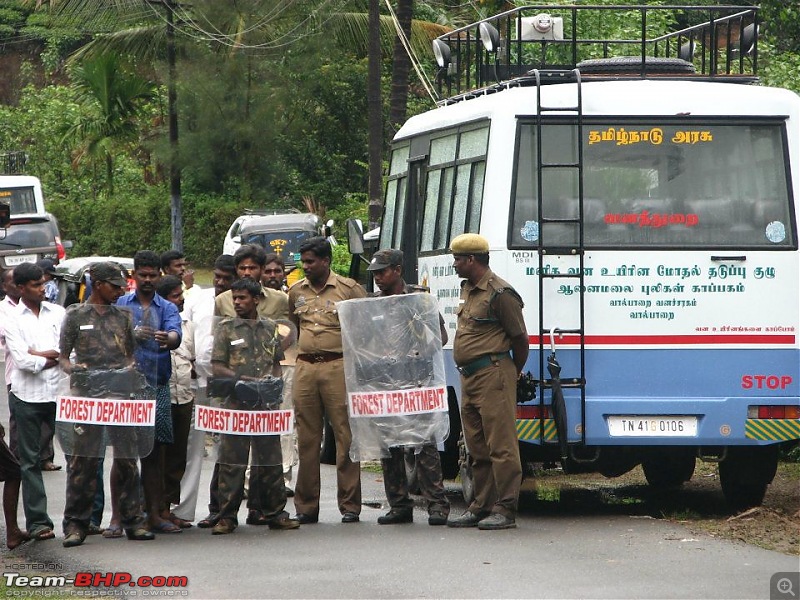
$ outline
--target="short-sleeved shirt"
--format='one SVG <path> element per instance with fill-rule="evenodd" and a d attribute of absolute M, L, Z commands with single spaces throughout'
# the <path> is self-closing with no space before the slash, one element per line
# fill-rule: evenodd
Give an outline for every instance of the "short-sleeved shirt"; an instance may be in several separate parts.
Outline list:
<path fill-rule="evenodd" d="M 461 303 L 457 311 L 457 326 L 453 348 L 456 365 L 463 366 L 487 354 L 507 353 L 511 348 L 511 339 L 527 333 L 522 313 L 522 304 L 511 286 L 488 269 L 479 282 L 473 286 L 467 279 L 461 282 Z"/>
<path fill-rule="evenodd" d="M 121 297 L 117 301 L 117 306 L 130 307 L 133 315 L 134 326 L 147 325 L 159 331 L 176 332 L 180 341 L 182 335 L 181 320 L 177 307 L 157 294 L 154 295 L 148 308 L 144 309 L 136 293 L 132 292 Z M 136 360 L 140 370 L 147 378 L 151 385 L 164 386 L 168 385 L 171 375 L 171 362 L 170 349 L 160 348 L 156 340 L 152 339 L 142 342 L 138 342 L 135 351 Z"/>
<path fill-rule="evenodd" d="M 244 376 L 263 378 L 271 375 L 276 358 L 280 358 L 279 340 L 275 323 L 268 319 L 250 320 L 235 318 L 223 318 L 217 325 L 214 332 L 214 339 L 211 362 L 220 362 L 236 373 L 237 378 Z"/>
<path fill-rule="evenodd" d="M 257 309 L 259 317 L 275 320 L 289 318 L 289 308 L 287 295 L 283 292 L 262 286 L 262 292 Z M 229 289 L 215 297 L 215 302 L 214 315 L 225 317 L 236 317 L 233 300 L 232 293 Z"/>
<path fill-rule="evenodd" d="M 133 321 L 131 311 L 115 306 L 105 306 L 101 312 L 94 306 L 86 304 L 72 304 L 67 310 L 61 332 L 60 345 L 60 355 L 67 356 L 74 350 L 76 363 L 84 364 L 91 369 L 119 369 L 130 365 L 136 346 L 133 329 Z"/>
<path fill-rule="evenodd" d="M 298 325 L 299 343 L 298 347 L 301 354 L 315 354 L 324 352 L 342 353 L 341 329 L 337 307 L 337 303 L 344 300 L 366 297 L 366 292 L 362 286 L 352 279 L 342 277 L 332 271 L 319 294 L 314 290 L 307 279 L 300 280 L 289 289 L 289 305 L 293 313 L 293 321 Z"/>

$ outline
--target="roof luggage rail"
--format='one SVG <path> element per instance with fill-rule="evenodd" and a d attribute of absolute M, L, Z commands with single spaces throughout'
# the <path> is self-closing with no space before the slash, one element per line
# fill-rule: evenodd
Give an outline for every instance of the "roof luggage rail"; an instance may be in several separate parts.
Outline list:
<path fill-rule="evenodd" d="M 540 5 L 519 7 L 441 35 L 432 42 L 438 67 L 437 82 L 442 104 L 500 91 L 516 85 L 537 85 L 529 79 L 533 70 L 561 72 L 579 68 L 585 80 L 675 78 L 696 80 L 752 83 L 757 82 L 758 8 L 753 6 L 561 6 Z M 558 83 L 559 77 L 541 79 L 540 83 Z"/>

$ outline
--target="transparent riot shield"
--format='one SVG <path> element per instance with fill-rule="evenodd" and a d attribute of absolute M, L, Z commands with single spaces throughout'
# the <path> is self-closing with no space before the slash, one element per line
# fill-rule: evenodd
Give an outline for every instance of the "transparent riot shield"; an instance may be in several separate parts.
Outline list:
<path fill-rule="evenodd" d="M 448 406 L 438 308 L 434 297 L 424 292 L 383 297 L 348 300 L 337 305 L 342 331 L 344 363 L 352 441 L 350 455 L 354 461 L 389 457 L 389 447 L 404 446 L 416 447 L 443 442 L 449 434 Z"/>
<path fill-rule="evenodd" d="M 275 466 L 283 464 L 279 436 L 293 433 L 294 427 L 294 411 L 281 409 L 283 385 L 280 364 L 284 349 L 296 339 L 296 329 L 290 321 L 276 322 L 268 319 L 250 320 L 237 317 L 215 317 L 211 329 L 210 376 L 208 381 L 206 398 L 195 405 L 195 429 L 220 435 L 212 458 L 218 463 L 229 465 Z"/>
<path fill-rule="evenodd" d="M 149 455 L 153 448 L 156 417 L 156 391 L 151 382 L 155 382 L 155 373 L 145 373 L 135 358 L 136 342 L 131 312 L 127 308 L 112 305 L 73 304 L 68 308 L 62 328 L 60 352 L 62 356 L 61 366 L 68 375 L 64 380 L 57 399 L 56 414 L 56 434 L 65 456 L 103 457 L 111 446 L 114 458 L 139 458 Z"/>

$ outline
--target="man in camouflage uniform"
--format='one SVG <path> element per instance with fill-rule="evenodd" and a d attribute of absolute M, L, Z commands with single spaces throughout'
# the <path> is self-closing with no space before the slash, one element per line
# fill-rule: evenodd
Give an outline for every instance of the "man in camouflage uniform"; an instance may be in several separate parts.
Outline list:
<path fill-rule="evenodd" d="M 410 498 L 408 481 L 406 473 L 406 454 L 415 452 L 415 448 L 390 447 L 391 456 L 381 460 L 386 494 L 391 510 L 378 518 L 378 524 L 392 524 L 409 523 L 413 521 L 413 499 Z M 450 506 L 445 494 L 441 464 L 438 450 L 435 444 L 427 444 L 420 447 L 415 457 L 417 479 L 422 493 L 428 503 L 429 525 L 437 526 L 446 524 Z M 389 249 L 376 252 L 367 268 L 373 275 L 379 290 L 371 295 L 377 297 L 429 291 L 425 287 L 407 284 L 403 279 L 402 274 L 403 253 L 399 250 Z M 440 328 L 442 344 L 446 343 L 448 338 L 442 317 L 440 316 Z"/>
<path fill-rule="evenodd" d="M 453 355 L 461 375 L 461 414 L 464 435 L 474 475 L 475 499 L 459 518 L 449 520 L 447 525 L 453 527 L 476 527 L 488 530 L 514 528 L 522 474 L 516 430 L 516 382 L 524 367 L 529 351 L 528 337 L 522 314 L 522 300 L 511 286 L 492 272 L 489 266 L 489 245 L 486 239 L 476 234 L 461 234 L 451 241 L 455 272 L 463 279 Z"/>
<path fill-rule="evenodd" d="M 92 293 L 85 304 L 75 304 L 69 307 L 63 324 L 60 341 L 60 367 L 71 376 L 73 393 L 84 397 L 88 390 L 77 382 L 76 373 L 98 369 L 114 369 L 135 368 L 134 354 L 135 342 L 131 313 L 112 305 L 124 292 L 127 282 L 119 265 L 109 262 L 101 262 L 91 266 Z M 80 425 L 84 430 L 83 435 L 73 437 L 74 443 L 68 473 L 63 528 L 65 536 L 63 547 L 72 547 L 82 544 L 89 528 L 96 488 L 99 457 L 102 453 L 102 426 Z M 155 536 L 145 528 L 140 498 L 140 480 L 136 457 L 128 458 L 114 458 L 114 465 L 119 484 L 119 508 L 122 522 L 128 538 L 134 540 L 152 540 Z M 71 362 L 69 357 L 74 349 L 75 361 Z"/>
<path fill-rule="evenodd" d="M 263 248 L 254 244 L 244 244 L 236 252 L 233 257 L 237 278 L 250 279 L 260 283 L 266 263 L 267 255 Z M 288 318 L 288 297 L 284 292 L 262 286 L 257 305 L 258 318 L 277 320 Z M 219 501 L 217 495 L 219 466 L 215 465 L 209 488 L 209 515 L 198 522 L 198 528 L 212 528 L 219 521 Z M 247 506 L 249 511 L 246 523 L 256 525 L 266 525 L 267 521 L 258 503 L 261 493 L 253 487 L 251 481 L 247 493 Z M 232 291 L 229 289 L 216 295 L 214 299 L 214 317 L 236 317 Z"/>
<path fill-rule="evenodd" d="M 238 525 L 237 515 L 243 498 L 245 474 L 250 450 L 254 454 L 250 475 L 252 484 L 250 493 L 259 493 L 258 503 L 264 523 L 271 529 L 296 529 L 301 525 L 284 510 L 286 502 L 279 437 L 274 435 L 256 436 L 243 436 L 223 434 L 221 438 L 218 465 L 218 481 L 219 519 L 211 531 L 215 535 L 231 534 Z M 223 318 L 215 329 L 211 362 L 214 377 L 232 379 L 238 381 L 257 381 L 272 376 L 280 380 L 280 339 L 275 321 L 259 317 L 258 308 L 262 290 L 260 283 L 247 277 L 234 282 L 231 288 L 233 305 L 237 315 L 233 318 Z M 223 399 L 222 408 L 237 409 L 248 409 L 234 393 Z M 275 401 L 279 403 L 281 386 L 277 386 Z M 255 407 L 260 411 L 266 407 Z"/>

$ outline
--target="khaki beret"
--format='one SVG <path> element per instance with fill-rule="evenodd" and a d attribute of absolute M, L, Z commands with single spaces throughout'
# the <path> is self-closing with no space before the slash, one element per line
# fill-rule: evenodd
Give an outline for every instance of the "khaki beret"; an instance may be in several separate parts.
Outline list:
<path fill-rule="evenodd" d="M 472 233 L 466 233 L 458 236 L 453 239 L 450 246 L 450 252 L 454 254 L 488 254 L 489 250 L 489 244 L 487 239 L 480 235 Z"/>

